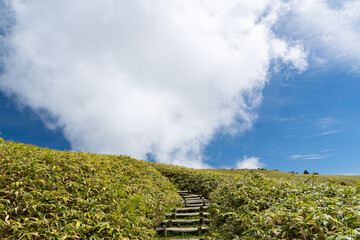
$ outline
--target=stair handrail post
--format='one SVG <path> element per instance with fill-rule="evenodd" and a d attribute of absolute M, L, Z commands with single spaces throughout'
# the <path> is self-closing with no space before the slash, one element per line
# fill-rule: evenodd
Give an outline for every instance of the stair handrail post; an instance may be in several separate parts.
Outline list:
<path fill-rule="evenodd" d="M 166 238 L 167 234 L 167 230 L 166 225 L 164 225 L 162 230 L 163 236 L 165 236 Z"/>

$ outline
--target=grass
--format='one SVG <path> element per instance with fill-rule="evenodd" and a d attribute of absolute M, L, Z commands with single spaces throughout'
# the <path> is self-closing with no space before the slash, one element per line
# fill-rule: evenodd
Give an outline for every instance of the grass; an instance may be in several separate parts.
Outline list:
<path fill-rule="evenodd" d="M 191 190 L 210 199 L 211 225 L 211 232 L 199 237 L 207 239 L 258 239 L 265 236 L 269 239 L 345 239 L 349 235 L 360 239 L 360 183 L 360 176 L 322 175 L 310 175 L 286 173 L 275 170 L 196 169 L 140 161 L 127 156 L 120 156 L 67 151 L 57 151 L 0 139 L 0 239 L 168 239 L 172 237 L 193 238 L 194 234 L 171 234 L 166 238 L 157 235 L 154 229 L 172 208 L 181 206 L 181 199 L 175 189 Z"/>
<path fill-rule="evenodd" d="M 351 176 L 328 176 L 291 174 L 278 171 L 260 170 L 235 170 L 215 169 L 199 170 L 162 164 L 158 164 L 154 167 L 180 188 L 208 196 L 210 202 L 211 222 L 210 231 L 207 237 L 211 239 L 348 239 L 360 239 L 360 209 L 359 205 L 360 199 L 360 184 L 357 184 L 357 177 Z"/>
<path fill-rule="evenodd" d="M 157 236 L 153 226 L 161 220 L 167 210 L 181 205 L 181 199 L 173 185 L 147 162 L 134 159 L 127 156 L 119 156 L 66 151 L 57 151 L 9 141 L 4 141 L 0 137 L 0 239 L 7 239 L 136 239 L 151 239 Z"/>
<path fill-rule="evenodd" d="M 213 233 L 216 239 L 319 239 L 360 239 L 360 214 L 359 210 L 360 192 L 359 186 L 347 186 L 326 182 L 319 181 L 313 177 L 303 180 L 291 180 L 280 178 L 269 178 L 259 174 L 248 173 L 222 183 L 211 195 L 212 204 L 211 208 Z"/>
<path fill-rule="evenodd" d="M 212 171 L 221 173 L 239 175 L 243 175 L 247 173 L 254 173 L 261 174 L 267 177 L 274 178 L 290 179 L 299 180 L 304 180 L 308 178 L 312 175 L 310 174 L 297 174 L 285 172 L 283 172 L 276 170 L 270 170 L 250 169 L 211 169 L 208 171 Z M 360 183 L 360 176 L 333 175 L 316 175 L 317 180 L 321 182 L 331 182 L 340 184 L 345 185 L 356 185 L 359 181 Z"/>

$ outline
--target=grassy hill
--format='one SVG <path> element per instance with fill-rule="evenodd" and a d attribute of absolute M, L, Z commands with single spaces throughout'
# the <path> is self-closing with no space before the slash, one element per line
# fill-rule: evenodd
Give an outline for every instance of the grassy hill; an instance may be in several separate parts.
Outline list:
<path fill-rule="evenodd" d="M 0 137 L 0 239 L 147 239 L 153 239 L 156 234 L 153 227 L 163 216 L 166 210 L 182 203 L 172 184 L 148 163 L 144 161 L 140 161 L 124 156 L 117 156 L 72 152 L 74 151 L 58 151 L 7 141 L 3 141 Z"/>
<path fill-rule="evenodd" d="M 256 169 L 212 169 L 211 171 L 230 174 L 243 175 L 247 173 L 250 173 L 261 174 L 267 177 L 274 178 L 290 179 L 299 180 L 303 180 L 309 178 L 309 175 L 303 174 L 298 174 L 283 172 L 276 170 L 268 170 L 262 169 L 264 170 Z M 356 185 L 359 181 L 360 183 L 360 176 L 356 176 L 334 175 L 316 175 L 316 179 L 321 182 L 331 182 L 340 184 L 345 185 Z"/>
<path fill-rule="evenodd" d="M 156 164 L 153 166 L 180 188 L 185 188 L 209 197 L 211 203 L 210 207 L 211 213 L 211 226 L 210 239 L 360 239 L 360 185 L 348 186 L 330 181 L 330 177 L 319 178 L 311 175 L 300 175 L 292 179 L 291 175 L 276 171 L 256 170 L 197 170 L 161 164 Z M 345 181 L 353 177 L 344 177 Z"/>
<path fill-rule="evenodd" d="M 337 176 L 293 174 L 268 170 L 255 170 L 195 169 L 141 161 L 125 156 L 94 154 L 70 151 L 57 151 L 0 139 L 0 239 L 157 239 L 154 228 L 170 208 L 181 205 L 181 200 L 175 189 L 186 189 L 203 195 L 211 200 L 211 230 L 206 239 L 360 239 L 360 191 L 359 176 Z"/>

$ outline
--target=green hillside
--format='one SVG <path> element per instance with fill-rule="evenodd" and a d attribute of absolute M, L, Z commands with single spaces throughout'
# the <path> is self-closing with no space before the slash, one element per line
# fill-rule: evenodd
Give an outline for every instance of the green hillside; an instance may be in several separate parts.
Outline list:
<path fill-rule="evenodd" d="M 211 223 L 209 232 L 205 239 L 360 239 L 360 191 L 359 176 L 332 176 L 295 174 L 266 170 L 242 170 L 206 169 L 199 170 L 163 164 L 159 164 L 141 161 L 125 156 L 94 154 L 69 151 L 57 151 L 9 141 L 3 141 L 0 137 L 0 239 L 158 239 L 154 228 L 171 208 L 181 205 L 181 200 L 175 189 L 185 189 L 202 195 L 210 200 Z"/>
<path fill-rule="evenodd" d="M 153 227 L 162 217 L 168 208 L 181 204 L 181 200 L 172 184 L 163 176 L 146 162 L 137 160 L 124 156 L 117 156 L 83 153 L 68 151 L 58 151 L 7 141 L 3 141 L 0 137 L 0 239 L 143 239 L 153 239 L 156 233 Z"/>
<path fill-rule="evenodd" d="M 276 170 L 254 169 L 213 169 L 210 171 L 213 171 L 223 173 L 241 175 L 248 173 L 254 173 L 261 174 L 267 177 L 274 178 L 292 179 L 297 180 L 303 180 L 309 178 L 309 175 L 303 174 L 298 174 L 283 172 Z M 360 176 L 355 176 L 335 175 L 316 175 L 316 179 L 319 181 L 324 182 L 331 182 L 340 184 L 345 185 L 356 185 L 359 181 L 360 183 Z"/>
<path fill-rule="evenodd" d="M 352 186 L 347 186 L 319 179 L 315 176 L 303 176 L 295 179 L 276 177 L 266 177 L 257 171 L 219 170 L 197 170 L 156 163 L 155 167 L 163 174 L 168 177 L 180 188 L 188 189 L 194 192 L 198 192 L 209 197 L 211 213 L 211 230 L 209 238 L 214 239 L 360 239 L 360 185 Z"/>

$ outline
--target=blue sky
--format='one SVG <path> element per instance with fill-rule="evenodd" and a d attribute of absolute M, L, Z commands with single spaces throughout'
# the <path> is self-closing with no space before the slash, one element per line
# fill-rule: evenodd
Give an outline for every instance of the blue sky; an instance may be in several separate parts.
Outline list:
<path fill-rule="evenodd" d="M 1 137 L 6 140 L 11 140 L 16 142 L 20 142 L 59 150 L 68 150 L 72 148 L 63 135 L 60 129 L 50 129 L 45 126 L 38 115 L 31 109 L 20 104 L 12 98 L 1 93 L 0 98 L 0 115 Z"/>
<path fill-rule="evenodd" d="M 39 0 L 28 3 L 16 0 L 10 2 L 1 0 L 0 34 L 0 130 L 2 138 L 60 150 L 67 149 L 103 153 L 130 155 L 142 159 L 152 156 L 155 161 L 192 167 L 237 168 L 265 167 L 269 169 L 302 172 L 306 170 L 323 174 L 360 174 L 360 163 L 358 159 L 360 151 L 360 98 L 360 1 L 345 1 L 340 4 L 319 0 L 299 2 L 274 0 L 208 2 L 190 1 L 177 1 L 166 3 L 154 0 L 151 4 L 140 1 L 114 3 L 106 0 L 100 5 L 95 3 L 83 8 L 86 2 L 56 1 L 45 3 Z"/>
<path fill-rule="evenodd" d="M 306 169 L 312 172 L 318 172 L 322 174 L 358 174 L 357 169 L 360 169 L 360 162 L 358 156 L 360 156 L 360 130 L 359 93 L 360 89 L 359 74 L 344 72 L 341 67 L 334 70 L 318 72 L 309 70 L 303 74 L 294 76 L 289 79 L 277 74 L 273 76 L 263 92 L 264 100 L 258 111 L 258 118 L 252 129 L 239 136 L 231 138 L 219 135 L 207 148 L 207 153 L 217 167 L 235 167 L 231 164 L 235 156 L 240 156 L 244 154 L 248 156 L 257 156 L 264 162 L 269 169 L 278 169 L 282 171 L 293 171 L 302 172 Z"/>

